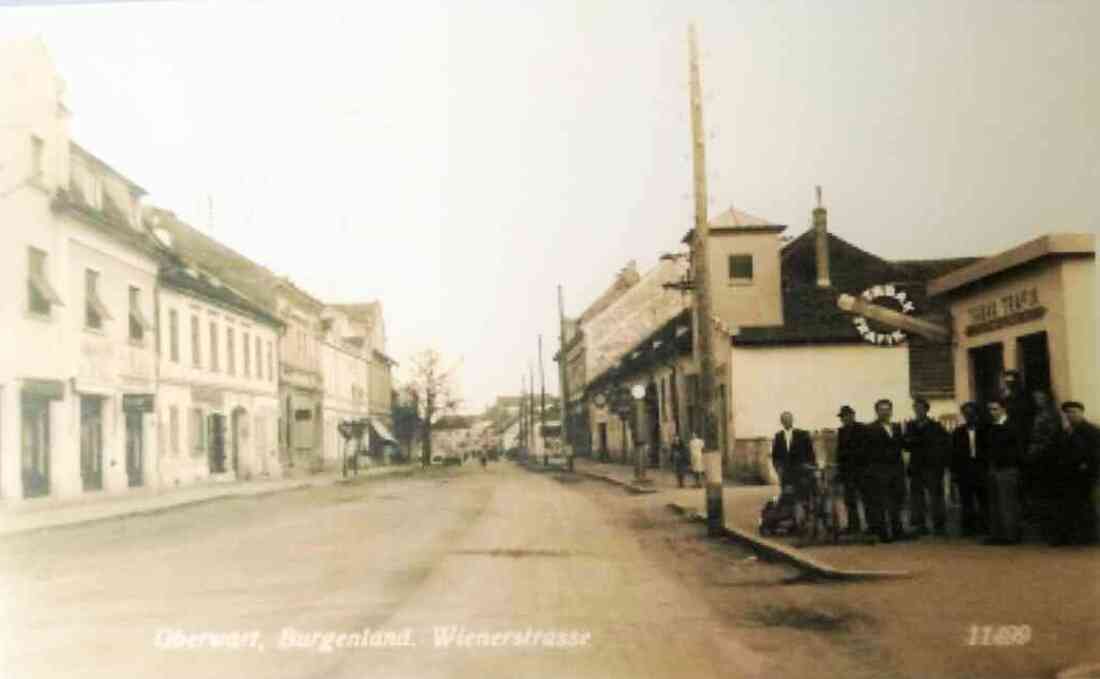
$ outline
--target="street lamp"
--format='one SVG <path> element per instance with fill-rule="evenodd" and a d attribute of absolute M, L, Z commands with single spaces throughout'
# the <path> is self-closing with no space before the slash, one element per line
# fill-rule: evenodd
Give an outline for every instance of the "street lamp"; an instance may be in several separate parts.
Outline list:
<path fill-rule="evenodd" d="M 631 389 L 630 393 L 634 403 L 636 432 L 635 441 L 635 482 L 646 482 L 644 454 L 647 437 L 643 433 L 644 425 L 646 387 L 641 384 L 635 384 Z"/>

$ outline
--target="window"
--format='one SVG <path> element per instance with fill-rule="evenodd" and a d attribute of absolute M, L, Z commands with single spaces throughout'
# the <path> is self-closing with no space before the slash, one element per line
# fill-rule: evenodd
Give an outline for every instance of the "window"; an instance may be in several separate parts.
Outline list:
<path fill-rule="evenodd" d="M 31 138 L 32 164 L 32 175 L 33 179 L 40 180 L 42 179 L 44 167 L 44 141 L 39 137 L 32 135 Z"/>
<path fill-rule="evenodd" d="M 193 457 L 200 457 L 205 450 L 204 416 L 201 409 L 197 408 L 193 408 L 190 412 L 190 443 Z"/>
<path fill-rule="evenodd" d="M 202 368 L 201 353 L 201 334 L 199 317 L 195 314 L 191 314 L 191 349 L 193 364 L 195 368 Z"/>
<path fill-rule="evenodd" d="M 113 319 L 102 301 L 99 294 L 99 285 L 100 273 L 89 268 L 85 273 L 85 327 L 91 329 L 102 329 L 104 322 Z"/>
<path fill-rule="evenodd" d="M 169 408 L 169 425 L 170 451 L 173 456 L 178 456 L 180 452 L 180 437 L 179 408 L 174 405 Z"/>
<path fill-rule="evenodd" d="M 131 341 L 138 343 L 142 343 L 146 332 L 152 330 L 152 325 L 143 314 L 141 307 L 140 289 L 132 286 L 129 289 L 129 334 Z"/>
<path fill-rule="evenodd" d="M 174 309 L 169 310 L 169 354 L 171 362 L 179 363 L 179 341 L 178 312 Z"/>
<path fill-rule="evenodd" d="M 242 335 L 243 360 L 242 369 L 242 376 L 246 378 L 251 378 L 251 351 L 250 334 L 245 331 Z"/>
<path fill-rule="evenodd" d="M 236 356 L 235 347 L 235 333 L 233 327 L 227 327 L 227 333 L 226 337 L 227 343 L 227 352 L 226 359 L 227 373 L 230 375 L 235 375 L 236 362 L 235 361 Z"/>
<path fill-rule="evenodd" d="M 28 248 L 28 310 L 32 313 L 49 316 L 52 305 L 61 305 L 61 300 L 49 282 L 46 264 L 46 252 L 33 248 Z"/>
<path fill-rule="evenodd" d="M 215 372 L 219 371 L 219 341 L 217 324 L 212 320 L 209 325 L 210 345 L 210 369 Z"/>
<path fill-rule="evenodd" d="M 731 281 L 751 281 L 753 277 L 753 260 L 752 255 L 743 254 L 729 255 L 729 277 Z"/>
<path fill-rule="evenodd" d="M 268 341 L 267 346 L 267 353 L 268 375 L 269 379 L 273 382 L 276 378 L 276 374 L 274 370 L 273 347 L 272 342 Z"/>
<path fill-rule="evenodd" d="M 262 347 L 263 349 L 262 341 L 258 335 L 255 339 L 255 351 L 256 373 L 256 379 L 263 379 Z"/>

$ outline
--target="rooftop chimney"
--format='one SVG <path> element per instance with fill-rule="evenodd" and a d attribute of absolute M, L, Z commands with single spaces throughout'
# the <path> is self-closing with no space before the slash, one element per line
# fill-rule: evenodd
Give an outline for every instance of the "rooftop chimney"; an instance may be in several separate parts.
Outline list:
<path fill-rule="evenodd" d="M 820 186 L 816 186 L 817 205 L 813 211 L 813 223 L 815 235 L 816 266 L 818 287 L 831 287 L 829 251 L 828 246 L 827 213 L 822 204 L 822 192 Z"/>

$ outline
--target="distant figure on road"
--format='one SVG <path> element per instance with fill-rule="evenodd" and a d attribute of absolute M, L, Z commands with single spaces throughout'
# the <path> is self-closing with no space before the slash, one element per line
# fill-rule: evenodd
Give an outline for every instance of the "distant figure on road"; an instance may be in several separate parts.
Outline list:
<path fill-rule="evenodd" d="M 907 423 L 904 436 L 904 447 L 910 451 L 908 473 L 910 484 L 910 524 L 917 535 L 928 535 L 927 523 L 928 505 L 930 499 L 933 528 L 936 535 L 946 536 L 946 508 L 944 488 L 944 479 L 949 460 L 949 436 L 942 425 L 928 416 L 930 407 L 928 401 L 918 396 L 913 402 L 914 420 Z"/>
<path fill-rule="evenodd" d="M 903 434 L 900 426 L 892 421 L 893 403 L 888 399 L 881 399 L 875 403 L 876 421 L 867 426 L 867 445 L 869 469 L 869 484 L 868 521 L 871 530 L 883 543 L 906 538 L 901 517 L 901 512 L 905 498 L 904 463 L 902 453 Z"/>
<path fill-rule="evenodd" d="M 797 475 L 803 466 L 816 464 L 816 460 L 813 450 L 812 441 L 808 432 L 793 427 L 794 418 L 791 412 L 783 412 L 780 417 L 782 429 L 776 433 L 773 440 L 772 453 L 773 465 L 779 477 L 780 485 L 784 486 L 797 481 Z"/>
<path fill-rule="evenodd" d="M 1018 543 L 1021 538 L 1021 513 L 1019 489 L 1022 448 L 1021 434 L 1017 423 L 1011 421 L 1003 401 L 998 399 L 989 401 L 988 408 L 992 422 L 988 434 L 988 441 L 991 465 L 989 494 L 990 502 L 990 544 L 1005 544 Z"/>
<path fill-rule="evenodd" d="M 1063 529 L 1056 537 L 1056 544 L 1071 543 L 1091 544 L 1097 540 L 1097 528 L 1096 511 L 1092 501 L 1092 495 L 1100 473 L 1100 429 L 1084 418 L 1085 407 L 1080 402 L 1068 401 L 1062 405 L 1069 429 L 1064 442 L 1061 464 L 1057 465 L 1060 494 L 1058 525 Z"/>
<path fill-rule="evenodd" d="M 838 415 L 842 423 L 837 436 L 837 449 L 838 479 L 842 483 L 847 517 L 846 532 L 856 534 L 862 532 L 862 526 L 859 510 L 861 495 L 865 508 L 867 507 L 866 485 L 867 463 L 866 438 L 866 427 L 857 421 L 855 410 L 847 404 L 840 408 Z"/>
<path fill-rule="evenodd" d="M 690 467 L 690 459 L 686 449 L 678 434 L 673 436 L 670 446 L 673 466 L 679 487 L 684 487 L 684 478 Z"/>
<path fill-rule="evenodd" d="M 981 423 L 979 407 L 975 402 L 968 402 L 961 405 L 960 412 L 965 421 L 952 432 L 952 455 L 951 466 L 953 482 L 957 485 L 961 507 L 961 530 L 963 536 L 971 536 L 988 531 L 988 505 L 987 486 L 989 463 L 986 447 L 987 428 Z"/>
<path fill-rule="evenodd" d="M 694 476 L 696 488 L 702 486 L 702 475 L 704 470 L 703 463 L 703 456 L 704 442 L 695 432 L 689 444 L 690 450 L 690 456 L 691 470 Z"/>

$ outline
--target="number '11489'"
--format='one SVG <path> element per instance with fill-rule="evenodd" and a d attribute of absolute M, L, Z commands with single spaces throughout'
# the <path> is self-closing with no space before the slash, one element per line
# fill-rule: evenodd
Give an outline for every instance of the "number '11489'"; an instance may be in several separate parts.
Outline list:
<path fill-rule="evenodd" d="M 1004 625 L 1000 626 L 984 625 L 970 625 L 967 646 L 1021 646 L 1030 643 L 1032 632 L 1030 625 Z"/>

